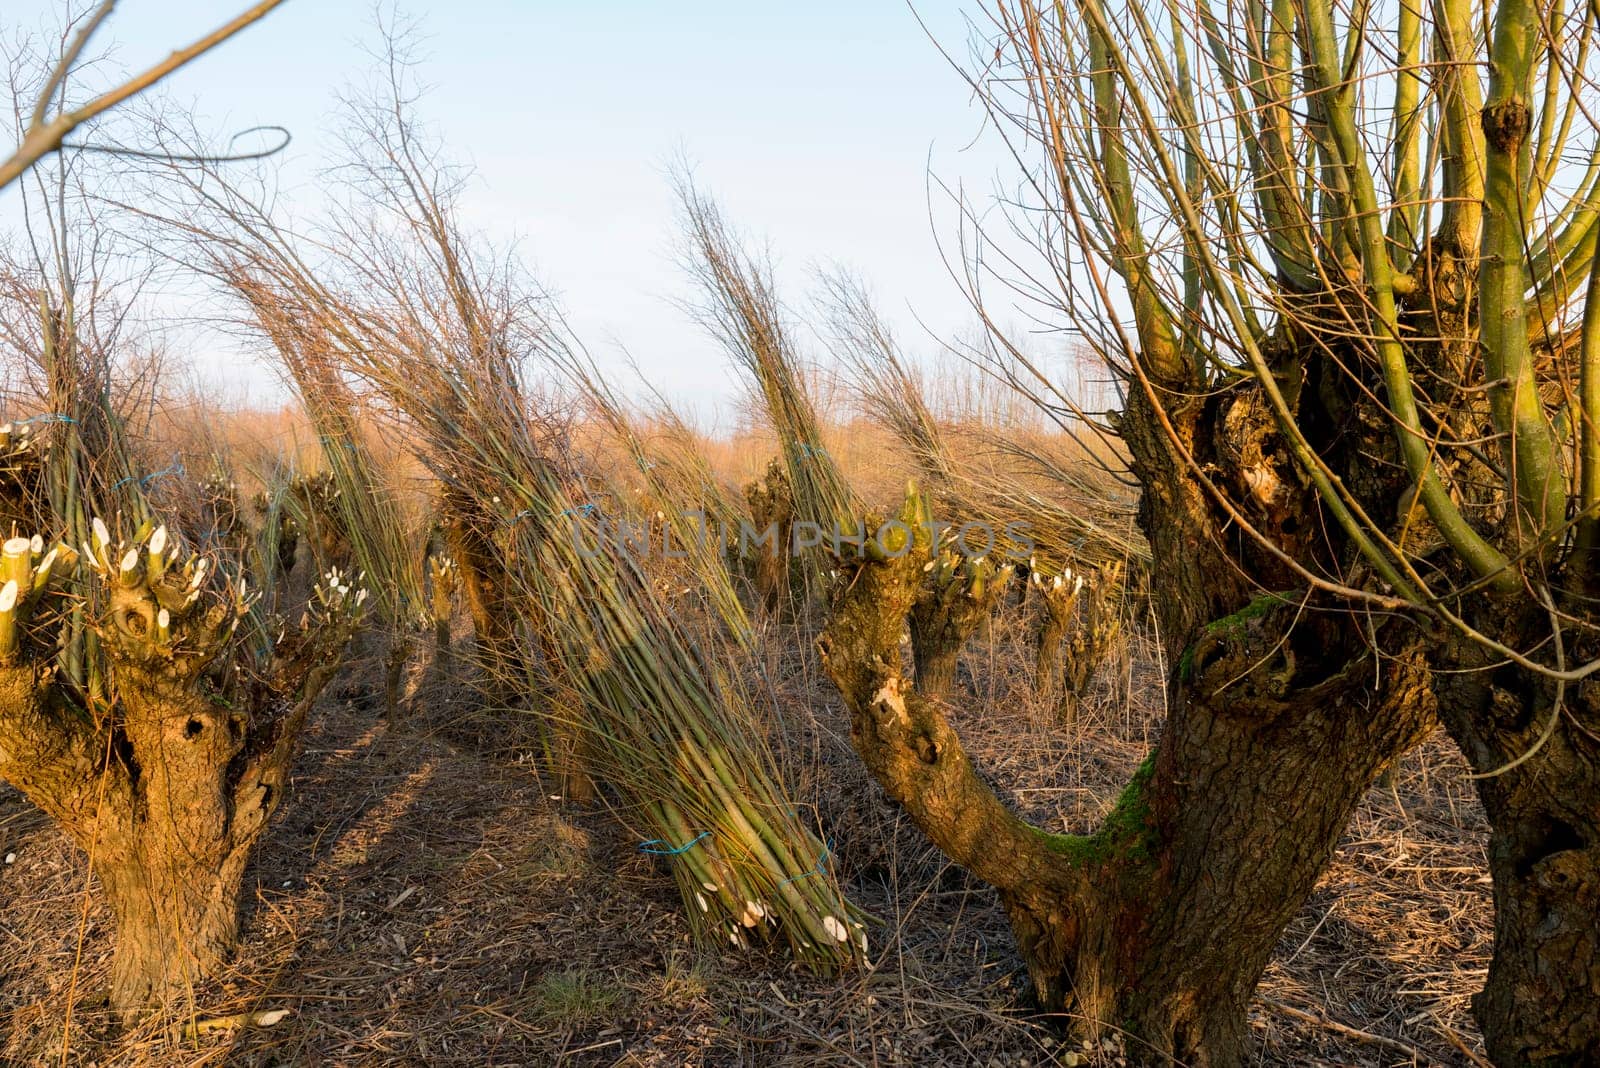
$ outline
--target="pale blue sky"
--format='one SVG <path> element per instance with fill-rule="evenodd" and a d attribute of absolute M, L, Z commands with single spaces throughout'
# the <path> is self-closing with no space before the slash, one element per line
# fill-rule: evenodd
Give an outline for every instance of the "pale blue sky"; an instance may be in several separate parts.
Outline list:
<path fill-rule="evenodd" d="M 737 226 L 771 243 L 789 303 L 802 309 L 812 266 L 841 261 L 865 277 L 912 347 L 929 347 L 915 318 L 944 335 L 966 327 L 972 319 L 939 258 L 929 217 L 928 171 L 983 198 L 1015 166 L 983 129 L 981 112 L 918 21 L 964 58 L 967 34 L 962 2 L 867 0 L 557 3 L 544 0 L 413 0 L 403 7 L 422 31 L 420 76 L 431 88 L 423 110 L 445 136 L 451 154 L 477 172 L 463 202 L 467 223 L 502 240 L 517 239 L 523 258 L 559 296 L 574 327 L 604 362 L 623 344 L 662 387 L 704 409 L 731 396 L 733 375 L 722 352 L 670 302 L 690 292 L 674 257 L 674 205 L 665 167 L 681 148 Z M 286 164 L 291 196 L 314 201 L 316 168 L 331 160 L 330 127 L 339 88 L 362 79 L 371 66 L 374 8 L 356 0 L 291 0 L 269 18 L 171 80 L 167 92 L 221 127 L 284 124 L 296 135 Z M 117 42 L 116 62 L 140 67 L 230 15 L 244 0 L 123 0 L 101 43 Z M 0 27 L 7 35 L 58 20 L 61 0 L 5 0 Z M 954 213 L 934 192 L 935 223 L 949 241 Z M 266 376 L 237 370 L 227 373 L 254 384 Z"/>

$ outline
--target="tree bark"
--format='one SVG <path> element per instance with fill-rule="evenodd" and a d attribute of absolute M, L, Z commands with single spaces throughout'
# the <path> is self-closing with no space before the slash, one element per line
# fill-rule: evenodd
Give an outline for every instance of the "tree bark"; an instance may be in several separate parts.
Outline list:
<path fill-rule="evenodd" d="M 475 641 L 490 679 L 491 693 L 501 699 L 509 699 L 527 686 L 527 664 L 517 631 L 517 614 L 511 603 L 509 581 L 500 551 L 484 530 L 472 503 L 451 491 L 445 499 L 445 529 L 449 550 L 460 572 L 461 585 L 473 624 Z"/>
<path fill-rule="evenodd" d="M 1305 901 L 1364 789 L 1387 762 L 1417 742 L 1434 721 L 1428 670 L 1414 642 L 1383 634 L 1387 654 L 1376 664 L 1352 619 L 1339 613 L 1304 618 L 1296 605 L 1272 599 L 1205 627 L 1169 681 L 1170 718 L 1157 748 L 1097 831 L 1087 836 L 1045 834 L 1014 817 L 978 777 L 943 714 L 901 672 L 896 643 L 915 596 L 924 555 L 913 551 L 900 559 L 868 564 L 844 581 L 822 644 L 825 665 L 850 710 L 854 745 L 882 786 L 949 857 L 998 889 L 1042 1005 L 1074 1015 L 1091 1031 L 1114 1028 L 1129 1039 L 1128 1053 L 1137 1063 L 1224 1066 L 1244 1063 L 1248 1052 L 1247 1003 L 1285 924 Z"/>
<path fill-rule="evenodd" d="M 288 770 L 311 703 L 338 665 L 337 649 L 309 640 L 285 666 L 283 677 L 300 696 L 293 706 L 263 693 L 262 702 L 277 702 L 276 715 L 252 717 L 211 696 L 195 675 L 206 659 L 140 659 L 135 641 L 114 640 L 114 677 L 119 715 L 97 726 L 88 715 L 70 706 L 31 663 L 0 663 L 0 773 L 52 818 L 87 853 L 112 911 L 116 932 L 110 995 L 113 1008 L 125 1018 L 134 1018 L 188 996 L 230 951 L 236 938 L 240 885 L 250 852 L 286 792 Z M 156 607 L 143 591 L 119 586 L 113 593 L 107 633 L 147 635 Z"/>
<path fill-rule="evenodd" d="M 969 639 L 991 618 L 1012 575 L 1010 564 L 997 569 L 981 559 L 959 558 L 947 551 L 939 555 L 908 614 L 908 620 L 917 690 L 927 699 L 946 699 L 955 688 L 960 654 Z"/>
<path fill-rule="evenodd" d="M 93 865 L 112 912 L 117 934 L 112 964 L 110 995 L 113 1007 L 126 1018 L 189 1000 L 196 985 L 215 971 L 233 949 L 237 936 L 240 887 L 248 851 L 192 849 L 167 831 L 197 829 L 191 820 L 177 820 L 163 827 L 161 820 L 125 841 L 96 843 Z"/>
<path fill-rule="evenodd" d="M 741 554 L 753 550 L 756 557 L 742 561 L 750 571 L 757 591 L 766 610 L 781 619 L 794 613 L 795 607 L 790 555 L 795 517 L 793 494 L 782 458 L 769 460 L 765 475 L 744 486 L 744 493 L 754 528 L 750 545 L 742 535 L 736 547 Z"/>
<path fill-rule="evenodd" d="M 1462 637 L 1453 647 L 1439 686 L 1440 717 L 1480 778 L 1476 783 L 1490 826 L 1489 858 L 1495 904 L 1495 946 L 1486 984 L 1472 1004 L 1492 1060 L 1503 1068 L 1600 1064 L 1600 801 L 1600 684 L 1589 680 L 1560 687 L 1546 677 L 1504 662 Z M 1498 637 L 1522 648 L 1537 647 L 1538 620 L 1524 620 L 1517 635 L 1503 634 L 1506 611 Z M 1600 651 L 1592 647 L 1582 653 L 1585 659 Z"/>
<path fill-rule="evenodd" d="M 249 852 L 279 800 L 289 751 L 260 753 L 245 763 L 246 775 L 231 789 L 229 766 L 243 753 L 245 721 L 184 682 L 126 663 L 118 663 L 117 683 L 131 765 L 127 770 L 134 803 L 104 811 L 95 839 L 80 843 L 90 855 L 115 916 L 118 934 L 112 974 L 112 1006 L 127 1018 L 188 996 L 194 983 L 211 972 L 232 948 L 236 934 L 240 884 Z"/>
<path fill-rule="evenodd" d="M 248 762 L 238 791 L 228 790 L 229 765 L 242 749 L 238 722 L 224 709 L 168 681 L 124 665 L 118 675 L 125 715 L 122 729 L 109 736 L 95 734 L 84 716 L 67 709 L 51 711 L 48 691 L 32 685 L 33 670 L 25 664 L 0 671 L 0 697 L 8 706 L 0 728 L 1 772 L 52 818 L 88 854 L 111 907 L 117 934 L 112 972 L 111 1005 L 126 1018 L 168 1004 L 214 968 L 234 942 L 240 881 L 249 850 L 278 799 L 284 768 L 273 758 Z"/>
<path fill-rule="evenodd" d="M 1056 577 L 1047 584 L 1036 584 L 1041 602 L 1034 637 L 1035 661 L 1035 693 L 1043 704 L 1056 704 L 1064 713 L 1070 701 L 1073 718 L 1063 715 L 1063 719 L 1075 718 L 1076 704 L 1070 685 L 1066 644 L 1081 586 Z"/>
<path fill-rule="evenodd" d="M 913 648 L 915 679 L 919 692 L 931 699 L 947 699 L 955 688 L 961 650 L 964 643 L 945 640 L 920 629 L 914 616 L 909 626 Z"/>

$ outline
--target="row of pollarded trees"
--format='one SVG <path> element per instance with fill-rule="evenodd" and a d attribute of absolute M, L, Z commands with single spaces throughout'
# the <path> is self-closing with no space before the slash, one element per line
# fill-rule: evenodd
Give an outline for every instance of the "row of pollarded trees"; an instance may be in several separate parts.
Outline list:
<path fill-rule="evenodd" d="M 1021 225 L 1047 263 L 1038 290 L 1124 380 L 1127 402 L 1111 417 L 1142 489 L 1138 518 L 1153 561 L 1149 583 L 1169 673 L 1168 719 L 1158 745 L 1103 826 L 1087 836 L 1045 835 L 1017 820 L 974 773 L 940 707 L 901 672 L 898 649 L 939 547 L 918 539 L 899 557 L 841 563 L 824 650 L 867 766 L 945 852 L 999 889 L 1042 998 L 1090 1023 L 1129 1031 L 1137 1057 L 1196 1065 L 1242 1063 L 1247 1051 L 1246 1005 L 1279 933 L 1309 892 L 1365 785 L 1441 719 L 1482 779 L 1497 916 L 1495 959 L 1475 1009 L 1498 1064 L 1582 1064 L 1600 1059 L 1600 723 L 1591 681 L 1600 651 L 1593 601 L 1600 530 L 1600 134 L 1590 105 L 1597 9 L 1545 1 L 1399 3 L 990 0 L 974 84 L 1029 166 Z M 360 343 L 344 354 L 432 438 L 439 477 L 468 486 L 485 470 L 522 484 L 505 502 L 479 482 L 477 502 L 532 560 L 545 551 L 523 521 L 551 524 L 572 497 L 520 439 L 483 369 L 503 366 L 510 305 L 447 313 L 452 300 L 506 292 L 489 278 L 448 273 L 426 287 L 428 314 L 446 308 L 442 337 L 402 314 L 341 322 L 437 377 L 402 383 Z M 675 666 L 679 711 L 714 696 L 688 683 L 693 671 L 713 673 L 629 576 L 606 575 L 573 591 L 530 580 L 518 591 L 562 637 L 556 648 L 592 710 L 660 709 L 579 655 L 595 645 L 627 654 L 642 624 Z M 197 711 L 193 738 L 157 738 L 142 730 L 137 696 L 80 738 L 58 710 L 125 688 L 150 659 L 123 629 L 104 644 L 96 689 L 14 705 L 54 730 L 32 749 L 8 740 L 9 775 L 41 787 L 54 758 L 220 737 Z M 135 579 L 107 584 L 107 599 L 172 581 L 169 564 L 150 586 L 150 532 L 137 527 L 89 545 L 88 589 L 101 570 Z M 789 478 L 822 514 L 848 522 L 855 507 L 795 435 L 784 440 Z M 478 440 L 479 457 L 451 456 L 458 414 L 480 404 L 511 436 Z M 186 709 L 212 623 L 163 676 L 163 699 Z M 50 565 L 29 546 L 11 608 L 51 604 Z M 777 835 L 813 855 L 776 858 L 764 879 L 811 869 L 816 844 L 792 827 Z M 428 203 L 397 216 L 442 249 Z M 672 811 L 653 815 L 675 844 L 689 827 Z M 929 511 L 914 491 L 903 515 L 913 528 Z M 238 603 L 221 587 L 206 620 Z M 732 329 L 763 324 L 733 306 Z M 733 340 L 760 356 L 761 332 Z M 830 565 L 817 559 L 806 570 L 820 586 Z"/>

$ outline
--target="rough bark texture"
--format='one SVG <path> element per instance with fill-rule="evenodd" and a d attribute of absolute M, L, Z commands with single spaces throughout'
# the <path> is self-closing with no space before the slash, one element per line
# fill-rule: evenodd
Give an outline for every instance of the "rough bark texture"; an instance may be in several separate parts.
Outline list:
<path fill-rule="evenodd" d="M 1488 775 L 1476 784 L 1490 824 L 1489 860 L 1494 883 L 1495 950 L 1485 987 L 1474 999 L 1474 1010 L 1493 1061 L 1502 1066 L 1600 1065 L 1600 682 L 1586 681 L 1560 688 L 1549 679 L 1501 661 L 1463 638 L 1451 651 L 1439 689 L 1441 717 L 1477 773 Z M 1540 621 L 1502 612 L 1498 618 L 1500 636 L 1524 648 L 1535 645 Z M 1590 648 L 1580 653 L 1586 660 L 1600 650 Z M 1514 768 L 1506 766 L 1532 752 Z"/>
<path fill-rule="evenodd" d="M 946 700 L 956 686 L 960 654 L 964 641 L 951 639 L 947 636 L 922 630 L 914 618 L 909 625 L 913 651 L 915 680 L 918 690 L 930 699 Z"/>
<path fill-rule="evenodd" d="M 95 786 L 107 755 L 104 741 L 77 711 L 54 706 L 47 681 L 41 679 L 34 665 L 25 662 L 0 665 L 0 775 L 75 837 L 92 827 L 98 805 Z"/>
<path fill-rule="evenodd" d="M 1110 565 L 1087 577 L 1069 574 L 1033 584 L 1041 602 L 1034 637 L 1035 663 L 1035 690 L 1042 702 L 1055 704 L 1058 717 L 1065 723 L 1075 722 L 1079 705 L 1100 669 L 1118 643 L 1121 635 L 1121 567 Z"/>
<path fill-rule="evenodd" d="M 899 631 L 915 600 L 924 555 L 914 551 L 902 559 L 871 563 L 844 578 L 822 646 L 825 662 L 851 713 L 853 742 L 878 781 L 947 855 L 999 890 L 1042 1003 L 1130 1037 L 1130 1055 L 1141 1062 L 1201 1066 L 1243 1064 L 1249 1047 L 1245 1007 L 1284 925 L 1305 900 L 1363 790 L 1387 762 L 1416 742 L 1434 721 L 1428 671 L 1416 649 L 1390 633 L 1381 671 L 1343 614 L 1308 622 L 1293 605 L 1272 597 L 1205 627 L 1169 684 L 1173 712 L 1156 751 L 1097 832 L 1085 837 L 1045 834 L 1016 819 L 977 776 L 947 720 L 902 674 L 898 652 Z"/>
<path fill-rule="evenodd" d="M 303 631 L 286 646 L 279 683 L 300 698 L 291 706 L 261 687 L 251 710 L 238 709 L 211 692 L 202 674 L 229 627 L 232 611 L 218 605 L 196 620 L 184 652 L 162 653 L 150 642 L 161 607 L 154 591 L 125 583 L 112 588 L 104 633 L 116 690 L 116 713 L 96 725 L 86 713 L 67 704 L 49 677 L 23 658 L 0 664 L 0 773 L 52 818 L 89 856 L 116 923 L 111 993 L 112 1007 L 128 1018 L 184 998 L 230 951 L 236 937 L 240 884 L 250 851 L 285 794 L 289 768 L 310 704 L 332 673 L 349 629 L 340 629 L 332 647 Z"/>
<path fill-rule="evenodd" d="M 240 882 L 249 853 L 283 794 L 292 745 L 304 716 L 304 708 L 286 713 L 269 744 L 243 755 L 243 723 L 229 710 L 174 682 L 127 664 L 119 667 L 118 684 L 123 713 L 119 728 L 109 736 L 97 734 L 78 711 L 48 709 L 49 691 L 36 685 L 30 665 L 0 668 L 0 696 L 9 710 L 0 722 L 0 772 L 46 812 L 89 856 L 113 912 L 117 934 L 111 989 L 112 1006 L 129 1017 L 187 994 L 231 949 L 236 933 Z"/>
<path fill-rule="evenodd" d="M 503 559 L 472 502 L 449 493 L 444 503 L 446 539 L 450 553 L 459 571 L 460 583 L 473 624 L 476 644 L 495 694 L 508 701 L 526 687 L 527 665 L 517 631 L 517 614 L 509 598 L 511 593 Z"/>
<path fill-rule="evenodd" d="M 1009 566 L 996 570 L 985 561 L 959 560 L 947 552 L 937 560 L 929 581 L 924 582 L 908 617 L 917 690 L 927 699 L 944 699 L 955 689 L 960 654 L 967 642 L 992 615 L 1012 574 Z"/>
<path fill-rule="evenodd" d="M 181 999 L 222 960 L 235 941 L 240 880 L 252 846 L 279 792 L 267 784 L 238 798 L 229 787 L 226 769 L 243 745 L 242 728 L 224 708 L 169 680 L 126 666 L 118 674 L 128 747 L 138 764 L 128 783 L 132 804 L 107 807 L 99 823 L 97 840 L 84 844 L 114 913 L 118 934 L 112 970 L 111 1004 L 125 1014 Z"/>
<path fill-rule="evenodd" d="M 783 461 L 781 457 L 770 460 L 764 476 L 743 488 L 757 538 L 771 530 L 775 545 L 764 542 L 748 546 L 740 543 L 738 550 L 751 554 L 745 561 L 759 596 L 767 610 L 781 615 L 794 609 L 794 594 L 789 556 L 795 518 L 793 493 Z"/>
<path fill-rule="evenodd" d="M 1042 703 L 1061 700 L 1065 687 L 1066 657 L 1065 643 L 1072 618 L 1071 603 L 1061 606 L 1059 592 L 1052 590 L 1044 590 L 1035 626 L 1034 641 L 1035 660 L 1034 675 L 1035 692 Z M 1065 585 L 1060 592 L 1075 598 L 1075 592 Z"/>

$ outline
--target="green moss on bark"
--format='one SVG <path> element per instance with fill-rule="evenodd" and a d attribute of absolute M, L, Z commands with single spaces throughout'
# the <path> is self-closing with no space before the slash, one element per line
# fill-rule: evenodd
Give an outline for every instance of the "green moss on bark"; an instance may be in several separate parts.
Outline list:
<path fill-rule="evenodd" d="M 1147 790 L 1153 772 L 1155 756 L 1153 751 L 1138 766 L 1099 828 L 1091 835 L 1052 834 L 1039 832 L 1053 851 L 1079 864 L 1101 864 L 1119 858 L 1135 863 L 1144 863 L 1152 857 L 1157 844 L 1157 835 L 1151 823 L 1151 812 Z"/>
<path fill-rule="evenodd" d="M 1301 591 L 1268 592 L 1254 599 L 1237 611 L 1206 624 L 1202 631 L 1202 637 L 1231 633 L 1240 630 L 1246 622 L 1263 617 L 1277 605 L 1292 604 Z M 1199 639 L 1185 647 L 1178 661 L 1179 676 L 1184 682 L 1192 679 L 1194 653 Z"/>

